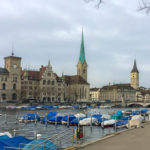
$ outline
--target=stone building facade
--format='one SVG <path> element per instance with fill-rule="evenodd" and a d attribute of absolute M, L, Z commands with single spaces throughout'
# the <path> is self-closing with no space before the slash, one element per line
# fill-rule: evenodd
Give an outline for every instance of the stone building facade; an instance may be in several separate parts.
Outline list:
<path fill-rule="evenodd" d="M 1 101 L 8 100 L 15 100 L 15 101 L 20 99 L 20 95 L 21 89 L 20 91 L 21 83 L 21 59 L 20 57 L 16 57 L 12 55 L 13 56 L 9 56 L 4 58 L 5 60 L 5 66 L 4 68 L 0 68 L 0 84 L 1 86 L 0 91 L 0 95 L 1 97 L 0 96 Z"/>
<path fill-rule="evenodd" d="M 135 101 L 136 99 L 136 91 L 133 87 L 132 88 L 130 84 L 113 84 L 115 85 L 110 85 L 102 87 L 100 90 L 100 100 L 104 101 L 109 100 L 113 102 L 114 101 L 116 102 L 117 101 L 119 102 L 120 100 L 121 102 L 123 97 L 125 101 Z"/>
<path fill-rule="evenodd" d="M 90 91 L 90 99 L 93 101 L 99 101 L 100 97 L 100 88 L 91 88 Z"/>
<path fill-rule="evenodd" d="M 51 64 L 50 65 L 50 61 L 46 67 L 42 66 L 41 67 L 39 71 L 25 70 L 22 71 L 21 80 L 21 98 L 24 99 L 35 99 L 39 100 L 43 102 L 63 102 L 64 100 L 64 86 L 61 78 L 57 76 L 57 74 L 53 72 Z"/>

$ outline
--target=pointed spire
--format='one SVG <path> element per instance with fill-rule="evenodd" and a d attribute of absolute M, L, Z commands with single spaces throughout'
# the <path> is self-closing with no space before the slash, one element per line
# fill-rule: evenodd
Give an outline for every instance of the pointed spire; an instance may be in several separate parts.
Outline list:
<path fill-rule="evenodd" d="M 12 41 L 12 51 L 11 55 L 14 56 L 14 43 Z"/>
<path fill-rule="evenodd" d="M 137 70 L 136 60 L 135 58 L 134 63 L 134 65 L 132 70 L 131 73 L 135 72 L 139 73 L 138 68 Z"/>
<path fill-rule="evenodd" d="M 48 62 L 48 66 L 50 67 L 50 59 Z"/>
<path fill-rule="evenodd" d="M 85 55 L 84 44 L 84 40 L 83 31 L 83 27 L 82 29 L 82 36 L 81 41 L 80 54 L 79 60 L 81 63 L 82 64 L 83 64 L 85 60 Z"/>

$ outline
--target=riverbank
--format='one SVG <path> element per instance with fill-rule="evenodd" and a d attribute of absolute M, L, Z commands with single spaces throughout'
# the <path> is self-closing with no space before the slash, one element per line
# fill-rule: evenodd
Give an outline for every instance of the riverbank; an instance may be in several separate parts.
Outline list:
<path fill-rule="evenodd" d="M 142 126 L 138 128 L 126 130 L 126 131 L 113 134 L 103 138 L 103 139 L 98 140 L 94 142 L 91 142 L 77 148 L 75 149 L 84 150 L 100 150 L 98 149 L 107 150 L 140 150 L 144 149 L 145 150 L 149 150 L 150 148 L 150 140 L 149 142 L 150 136 L 150 122 L 147 123 L 143 124 L 142 125 Z"/>

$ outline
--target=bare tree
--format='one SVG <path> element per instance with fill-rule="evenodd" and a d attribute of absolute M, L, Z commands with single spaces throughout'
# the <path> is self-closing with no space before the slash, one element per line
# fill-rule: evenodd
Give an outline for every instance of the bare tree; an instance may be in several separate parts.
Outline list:
<path fill-rule="evenodd" d="M 150 0 L 139 0 L 139 6 L 138 11 L 143 11 L 144 10 L 148 15 L 150 12 Z M 93 2 L 94 1 L 96 3 L 95 6 L 97 8 L 99 8 L 101 4 L 105 1 L 107 0 L 84 0 L 86 2 Z"/>
<path fill-rule="evenodd" d="M 99 8 L 99 7 L 103 2 L 105 0 L 83 0 L 88 3 L 88 2 L 95 1 L 96 1 L 96 3 L 95 7 L 98 8 Z"/>
<path fill-rule="evenodd" d="M 140 0 L 139 3 L 139 9 L 137 10 L 142 11 L 144 10 L 148 15 L 150 12 L 150 0 Z"/>

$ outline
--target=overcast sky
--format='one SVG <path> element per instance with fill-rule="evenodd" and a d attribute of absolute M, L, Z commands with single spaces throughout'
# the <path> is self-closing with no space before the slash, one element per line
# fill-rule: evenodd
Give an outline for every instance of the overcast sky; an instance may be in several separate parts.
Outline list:
<path fill-rule="evenodd" d="M 10 55 L 12 50 L 12 43 L 14 43 L 14 51 L 16 56 L 22 57 L 22 68 L 38 69 L 42 65 L 47 65 L 49 58 L 50 60 L 54 71 L 60 76 L 64 71 L 64 74 L 71 75 L 76 74 L 76 67 L 79 57 L 81 38 L 81 28 L 84 28 L 85 49 L 87 64 L 88 62 L 88 81 L 91 85 L 91 87 L 100 87 L 106 85 L 110 82 L 111 84 L 116 83 L 130 83 L 130 72 L 133 66 L 134 59 L 136 58 L 138 67 L 140 74 L 140 86 L 150 87 L 150 40 L 150 17 L 143 12 L 137 12 L 138 4 L 138 0 L 106 0 L 105 4 L 101 5 L 99 9 L 94 8 L 95 3 L 87 3 L 82 0 L 0 0 L 0 66 L 4 67 L 4 57 Z"/>

